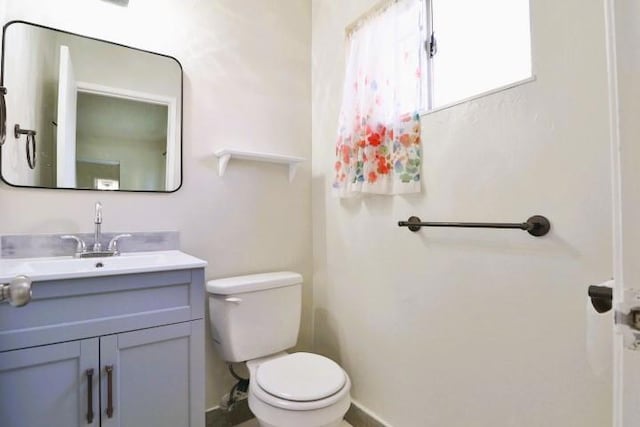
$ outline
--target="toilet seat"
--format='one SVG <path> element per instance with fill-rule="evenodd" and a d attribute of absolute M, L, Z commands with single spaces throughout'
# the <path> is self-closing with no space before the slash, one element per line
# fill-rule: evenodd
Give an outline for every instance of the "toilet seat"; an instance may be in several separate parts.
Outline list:
<path fill-rule="evenodd" d="M 293 401 L 304 402 L 320 400 L 335 394 L 343 388 L 346 382 L 346 375 L 339 365 L 327 358 L 316 354 L 299 352 L 268 361 L 258 366 L 254 377 L 257 384 L 266 392 L 277 398 Z"/>
<path fill-rule="evenodd" d="M 349 378 L 341 367 L 326 357 L 309 353 L 292 353 L 268 360 L 256 365 L 251 364 L 250 368 L 251 372 L 250 392 L 258 399 L 269 405 L 287 410 L 300 411 L 318 409 L 330 406 L 348 396 L 351 384 Z"/>

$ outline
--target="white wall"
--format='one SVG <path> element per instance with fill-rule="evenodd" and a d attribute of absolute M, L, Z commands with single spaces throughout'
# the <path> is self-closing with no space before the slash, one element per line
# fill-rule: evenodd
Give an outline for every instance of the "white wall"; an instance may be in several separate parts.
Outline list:
<path fill-rule="evenodd" d="M 300 343 L 303 348 L 310 346 L 311 263 L 310 162 L 304 163 L 292 184 L 288 183 L 286 167 L 240 162 L 230 164 L 224 177 L 218 177 L 214 151 L 224 147 L 263 150 L 310 157 L 310 33 L 310 4 L 294 0 L 284 0 L 276 2 L 220 0 L 131 0 L 126 8 L 99 1 L 75 0 L 1 0 L 6 4 L 6 19 L 21 19 L 174 56 L 180 60 L 184 68 L 184 179 L 182 189 L 172 194 L 99 193 L 86 191 L 19 189 L 0 184 L 0 205 L 3 211 L 0 233 L 86 232 L 91 230 L 93 203 L 97 200 L 104 202 L 104 231 L 126 231 L 179 230 L 183 249 L 208 261 L 207 278 L 283 269 L 300 271 L 307 280 L 304 291 L 304 314 Z M 231 385 L 231 379 L 218 357 L 214 353 L 207 336 L 207 406 L 214 406 Z"/>
<path fill-rule="evenodd" d="M 563 426 L 603 427 L 611 424 L 611 393 L 610 376 L 596 377 L 589 368 L 585 350 L 586 286 L 611 278 L 611 204 L 604 13 L 602 1 L 562 0 L 532 0 L 533 64 L 537 81 L 423 117 L 423 195 L 402 197 L 378 197 L 341 201 L 330 196 L 336 127 L 342 88 L 344 57 L 344 28 L 377 2 L 373 0 L 312 0 L 312 98 L 314 289 L 314 349 L 338 359 L 353 378 L 353 398 L 395 427 L 435 426 L 516 427 Z M 412 214 L 431 221 L 523 221 L 532 214 L 545 214 L 554 226 L 549 236 L 537 239 L 517 230 L 424 229 L 416 235 L 395 225 Z"/>
<path fill-rule="evenodd" d="M 119 183 L 119 189 L 132 189 L 154 191 L 165 188 L 165 169 L 166 159 L 162 154 L 166 147 L 166 140 L 142 140 L 130 139 L 114 141 L 114 140 L 101 137 L 84 136 L 78 139 L 77 152 L 77 160 L 117 162 L 120 168 Z"/>

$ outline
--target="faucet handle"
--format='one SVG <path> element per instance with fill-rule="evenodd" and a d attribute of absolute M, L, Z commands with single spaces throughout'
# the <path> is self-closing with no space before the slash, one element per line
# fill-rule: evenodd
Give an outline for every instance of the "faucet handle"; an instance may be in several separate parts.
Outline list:
<path fill-rule="evenodd" d="M 74 235 L 64 235 L 59 237 L 62 239 L 76 240 L 76 256 L 84 252 L 86 252 L 86 245 L 84 241 L 78 237 Z"/>
<path fill-rule="evenodd" d="M 108 251 L 115 253 L 113 254 L 118 254 L 119 252 L 118 247 L 118 243 L 120 239 L 124 238 L 128 238 L 132 237 L 132 235 L 128 233 L 124 233 L 126 234 L 121 234 L 117 235 L 111 239 L 108 245 Z"/>

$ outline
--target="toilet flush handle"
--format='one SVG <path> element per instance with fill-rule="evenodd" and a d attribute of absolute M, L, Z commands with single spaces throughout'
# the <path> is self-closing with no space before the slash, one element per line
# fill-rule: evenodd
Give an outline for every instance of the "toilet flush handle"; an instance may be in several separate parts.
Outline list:
<path fill-rule="evenodd" d="M 240 304 L 242 301 L 242 299 L 235 297 L 229 297 L 225 298 L 226 303 L 227 302 L 231 302 L 236 304 Z"/>

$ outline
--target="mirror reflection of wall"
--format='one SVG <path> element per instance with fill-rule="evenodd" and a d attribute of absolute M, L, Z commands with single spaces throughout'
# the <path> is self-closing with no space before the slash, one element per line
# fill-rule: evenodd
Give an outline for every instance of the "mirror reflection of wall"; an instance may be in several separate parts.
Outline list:
<path fill-rule="evenodd" d="M 97 189 L 99 182 L 95 180 L 100 178 L 118 181 L 118 185 L 110 188 L 134 188 L 138 190 L 155 191 L 163 190 L 165 186 L 165 175 L 168 106 L 159 104 L 154 104 L 121 98 L 79 92 L 77 106 L 76 154 L 77 166 L 84 162 L 83 171 L 76 169 L 78 188 L 88 188 Z M 118 165 L 118 175 L 106 174 L 105 164 Z M 88 165 L 97 165 L 89 169 Z"/>
<path fill-rule="evenodd" d="M 13 82 L 6 97 L 7 111 L 7 139 L 2 148 L 2 176 L 7 182 L 26 186 L 41 186 L 50 187 L 55 185 L 55 135 L 56 129 L 54 125 L 57 96 L 57 81 L 58 55 L 55 48 L 55 41 L 44 29 L 23 25 L 16 25 L 7 28 L 7 37 L 9 30 L 12 44 L 10 53 L 5 44 L 3 66 L 2 70 L 4 83 Z M 11 131 L 16 123 L 23 128 L 37 131 L 37 167 L 32 170 L 26 166 L 24 139 L 16 140 Z"/>
<path fill-rule="evenodd" d="M 2 149 L 1 177 L 11 185 L 42 187 L 150 191 L 173 191 L 179 188 L 181 179 L 181 110 L 182 72 L 179 64 L 171 58 L 16 21 L 6 27 L 4 37 L 3 85 L 7 87 L 7 127 L 12 130 L 14 123 L 37 132 L 37 166 L 33 171 L 28 168 L 25 158 L 25 141 L 9 135 Z M 107 164 L 118 164 L 118 175 L 107 171 Z"/>
<path fill-rule="evenodd" d="M 107 190 L 115 190 L 119 189 L 120 177 L 120 165 L 118 162 L 108 161 L 86 160 L 79 157 L 76 163 L 77 168 L 76 173 L 78 187 L 83 188 Z"/>

